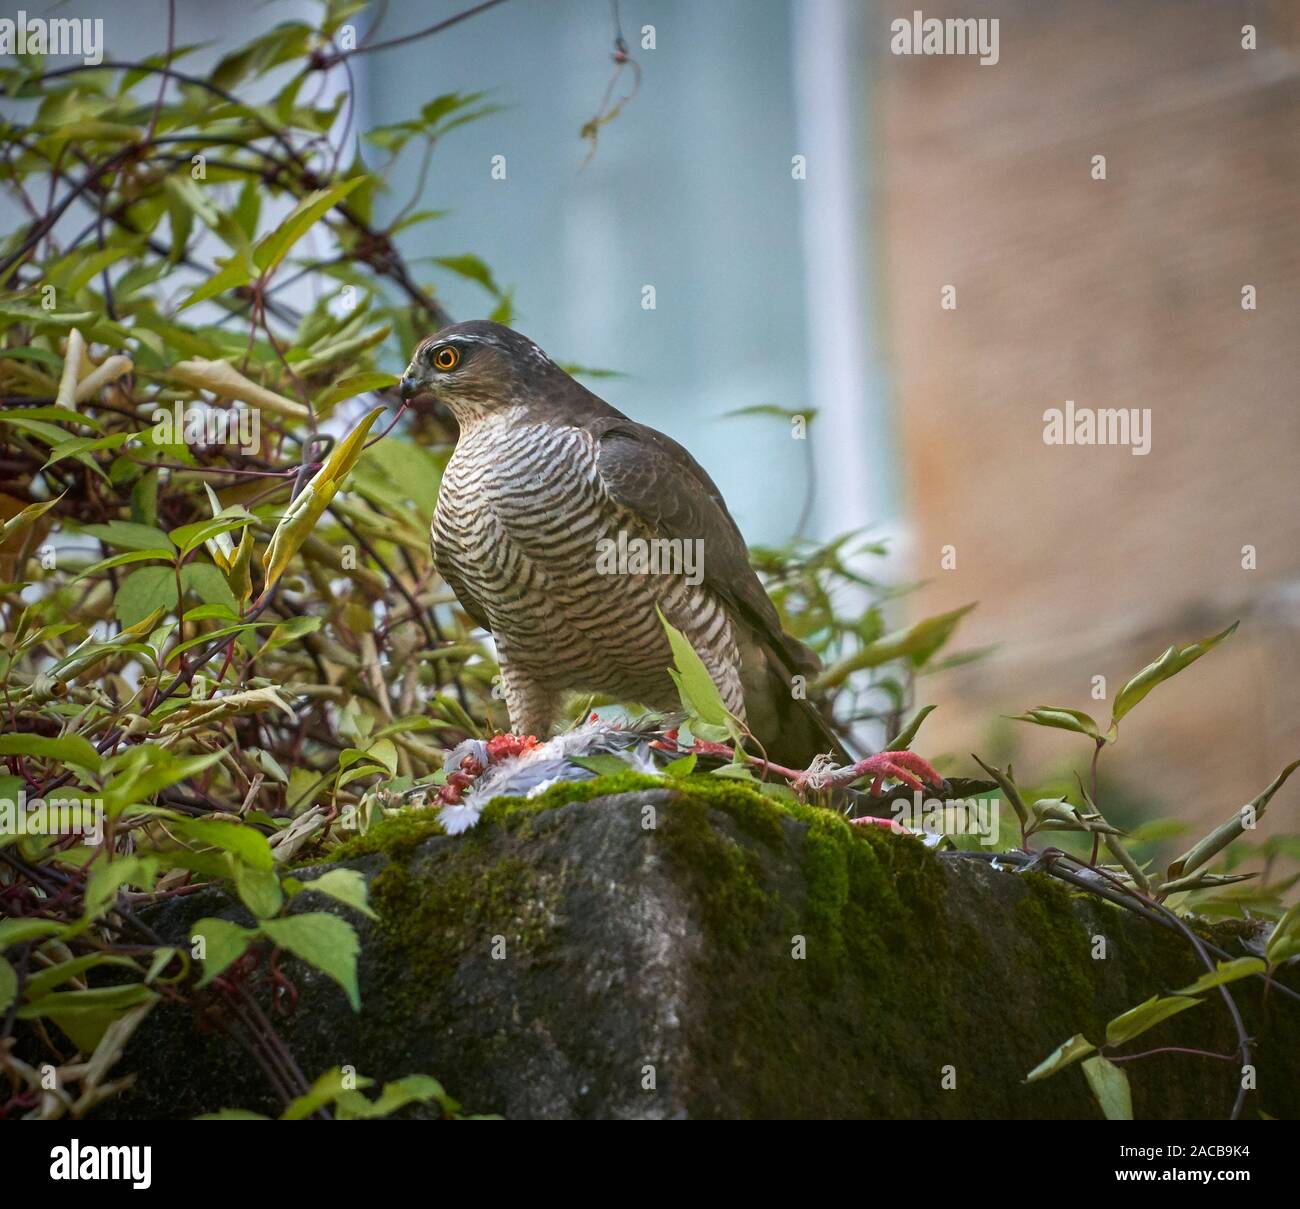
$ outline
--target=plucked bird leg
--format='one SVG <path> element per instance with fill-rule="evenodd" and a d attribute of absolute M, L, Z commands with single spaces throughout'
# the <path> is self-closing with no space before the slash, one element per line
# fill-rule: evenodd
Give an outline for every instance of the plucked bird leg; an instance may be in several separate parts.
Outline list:
<path fill-rule="evenodd" d="M 899 780 L 916 790 L 923 790 L 925 785 L 942 786 L 943 778 L 933 766 L 916 752 L 903 751 L 884 751 L 839 769 L 819 768 L 815 765 L 804 773 L 796 784 L 796 791 L 803 785 L 814 789 L 846 786 L 863 777 L 873 777 L 869 793 L 873 796 L 879 796 L 886 779 Z"/>
<path fill-rule="evenodd" d="M 510 730 L 517 736 L 534 736 L 540 740 L 547 738 L 559 713 L 559 695 L 527 674 L 503 655 L 501 663 L 501 679 L 510 720 Z"/>
<path fill-rule="evenodd" d="M 922 790 L 927 786 L 941 787 L 945 785 L 944 778 L 931 764 L 917 753 L 907 750 L 881 752 L 848 765 L 837 768 L 828 757 L 821 757 L 805 770 L 790 769 L 748 753 L 743 753 L 751 766 L 782 776 L 790 782 L 795 792 L 801 794 L 806 790 L 837 789 L 867 776 L 873 777 L 869 793 L 878 797 L 886 779 L 901 781 L 914 789 Z M 733 758 L 733 749 L 728 745 L 697 740 L 692 750 L 696 753 Z"/>

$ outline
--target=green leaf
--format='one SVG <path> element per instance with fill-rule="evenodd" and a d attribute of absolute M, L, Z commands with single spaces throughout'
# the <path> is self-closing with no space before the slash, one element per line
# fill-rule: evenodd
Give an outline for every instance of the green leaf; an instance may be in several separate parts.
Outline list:
<path fill-rule="evenodd" d="M 172 549 L 156 548 L 158 549 L 130 550 L 103 560 L 94 564 L 83 571 L 72 581 L 74 583 L 115 567 L 143 561 L 164 561 L 170 564 L 174 558 L 176 552 Z"/>
<path fill-rule="evenodd" d="M 342 1091 L 337 1100 L 337 1118 L 342 1120 L 383 1118 L 411 1103 L 438 1103 L 446 1112 L 456 1113 L 460 1106 L 449 1097 L 439 1082 L 431 1077 L 417 1074 L 384 1085 L 379 1097 L 373 1101 L 367 1099 L 358 1091 Z"/>
<path fill-rule="evenodd" d="M 215 227 L 218 220 L 218 209 L 205 190 L 188 175 L 174 174 L 164 179 L 163 185 L 166 190 L 188 213 L 195 214 L 209 227 Z"/>
<path fill-rule="evenodd" d="M 1299 759 L 1286 766 L 1266 789 L 1212 832 L 1200 840 L 1168 867 L 1166 885 L 1192 873 L 1211 859 L 1245 832 L 1248 820 L 1253 826 L 1263 816 L 1271 799 L 1300 764 Z"/>
<path fill-rule="evenodd" d="M 182 569 L 181 578 L 183 589 L 194 594 L 208 605 L 223 607 L 232 613 L 238 612 L 238 604 L 225 578 L 215 565 L 208 563 L 192 563 Z"/>
<path fill-rule="evenodd" d="M 214 1112 L 199 1115 L 193 1120 L 204 1121 L 235 1120 L 271 1120 L 267 1116 L 248 1110 L 233 1108 L 224 1108 Z"/>
<path fill-rule="evenodd" d="M 374 392 L 397 385 L 400 380 L 394 375 L 376 372 L 365 372 L 344 377 L 326 390 L 316 399 L 315 410 L 318 417 L 324 417 L 339 403 L 362 394 Z"/>
<path fill-rule="evenodd" d="M 237 891 L 243 903 L 255 917 L 262 919 L 276 915 L 283 903 L 284 897 L 278 877 L 273 871 L 255 868 L 242 861 L 233 861 L 234 878 Z"/>
<path fill-rule="evenodd" d="M 353 431 L 335 446 L 320 468 L 289 507 L 274 532 L 264 557 L 266 575 L 263 595 L 270 589 L 283 573 L 298 550 L 311 534 L 317 522 L 344 481 L 364 448 L 364 442 L 374 422 L 385 409 L 375 408 L 365 416 Z"/>
<path fill-rule="evenodd" d="M 209 818 L 172 820 L 168 828 L 200 843 L 217 847 L 256 869 L 270 871 L 275 863 L 266 837 L 251 827 L 237 822 L 227 822 Z"/>
<path fill-rule="evenodd" d="M 227 291 L 248 284 L 257 272 L 250 250 L 243 250 L 226 259 L 219 260 L 217 270 L 210 275 L 207 281 L 194 290 L 180 306 L 178 311 L 208 300 Z"/>
<path fill-rule="evenodd" d="M 1095 1050 L 1095 1046 L 1081 1034 L 1076 1034 L 1061 1045 L 1028 1074 L 1025 1082 L 1032 1082 L 1052 1075 L 1067 1067 L 1076 1061 Z"/>
<path fill-rule="evenodd" d="M 1164 997 L 1158 995 L 1111 1020 L 1107 1025 L 1106 1044 L 1112 1047 L 1122 1045 L 1165 1019 L 1197 1005 L 1201 1000 L 1180 995 Z"/>
<path fill-rule="evenodd" d="M 899 734 L 885 746 L 884 751 L 903 751 L 909 748 L 923 722 L 936 707 L 935 705 L 928 705 L 921 708 Z"/>
<path fill-rule="evenodd" d="M 158 1001 L 158 994 L 138 982 L 124 985 L 50 993 L 19 1008 L 16 1014 L 19 1019 L 29 1020 L 42 1018 L 52 1020 L 73 1042 L 83 1054 L 92 1054 L 109 1027 L 136 1008 Z"/>
<path fill-rule="evenodd" d="M 1127 682 L 1116 697 L 1113 710 L 1113 722 L 1118 722 L 1156 686 L 1190 665 L 1235 631 L 1239 623 L 1235 621 L 1231 626 L 1218 634 L 1181 647 L 1171 646 L 1154 662 L 1143 669 Z"/>
<path fill-rule="evenodd" d="M 171 608 L 176 604 L 175 572 L 169 566 L 149 566 L 136 569 L 124 578 L 113 599 L 114 614 L 123 626 L 135 625 L 160 607 Z"/>
<path fill-rule="evenodd" d="M 0 358 L 7 359 L 28 360 L 57 369 L 61 368 L 64 359 L 49 350 L 33 347 L 16 348 L 0 350 Z"/>
<path fill-rule="evenodd" d="M 127 550 L 152 550 L 170 548 L 172 543 L 165 533 L 154 527 L 123 521 L 113 521 L 106 524 L 95 524 L 83 526 L 81 532 L 97 537 L 108 545 Z"/>
<path fill-rule="evenodd" d="M 5 1013 L 18 995 L 19 980 L 16 970 L 6 959 L 0 956 L 0 1013 Z"/>
<path fill-rule="evenodd" d="M 368 177 L 358 176 L 327 189 L 318 190 L 304 197 L 276 229 L 258 241 L 253 253 L 253 263 L 264 274 L 279 264 L 293 247 L 320 218 L 358 187 L 367 181 Z"/>
<path fill-rule="evenodd" d="M 63 429 L 43 421 L 22 418 L 22 412 L 0 412 L 0 423 L 31 434 L 53 447 L 67 440 L 69 434 Z"/>
<path fill-rule="evenodd" d="M 174 946 L 164 946 L 155 949 L 153 958 L 144 980 L 146 984 L 150 984 L 158 977 L 179 951 Z M 181 960 L 184 968 L 184 959 Z"/>
<path fill-rule="evenodd" d="M 281 1114 L 280 1120 L 304 1120 L 319 1109 L 333 1104 L 345 1091 L 342 1070 L 335 1068 L 318 1077 L 307 1092 L 292 1101 Z M 370 1087 L 374 1081 L 362 1076 L 354 1076 L 354 1088 Z"/>
<path fill-rule="evenodd" d="M 1267 960 L 1272 966 L 1300 954 L 1300 903 L 1296 903 L 1285 913 L 1270 936 L 1266 951 Z"/>
<path fill-rule="evenodd" d="M 451 212 L 447 210 L 422 210 L 411 213 L 395 223 L 389 229 L 387 233 L 391 236 L 407 228 L 426 222 L 440 219 Z"/>
<path fill-rule="evenodd" d="M 91 969 L 106 965 L 122 967 L 138 970 L 138 966 L 130 958 L 95 952 L 48 967 L 29 977 L 25 987 L 25 994 L 32 999 L 38 998 Z"/>
<path fill-rule="evenodd" d="M 365 451 L 355 467 L 352 481 L 354 489 L 377 506 L 379 511 L 404 519 L 410 512 L 409 503 L 415 504 L 421 529 L 427 527 L 436 507 L 444 459 L 433 451 L 410 442 L 390 436 L 381 443 Z"/>
<path fill-rule="evenodd" d="M 471 254 L 432 258 L 434 263 L 460 276 L 475 282 L 495 296 L 499 296 L 501 292 L 488 267 L 479 257 Z"/>
<path fill-rule="evenodd" d="M 8 540 L 19 532 L 32 524 L 61 501 L 66 492 L 52 499 L 26 506 L 14 516 L 0 524 L 0 543 Z"/>
<path fill-rule="evenodd" d="M 1015 811 L 1022 828 L 1026 827 L 1030 822 L 1029 812 L 1014 781 L 1011 766 L 1005 774 L 999 769 L 989 765 L 972 752 L 972 756 L 985 772 L 993 778 Z"/>
<path fill-rule="evenodd" d="M 1233 960 L 1218 962 L 1215 972 L 1208 972 L 1187 987 L 1173 993 L 1182 996 L 1193 996 L 1218 986 L 1243 979 L 1265 971 L 1268 965 L 1262 960 L 1255 957 L 1244 957 Z"/>
<path fill-rule="evenodd" d="M 246 239 L 251 240 L 256 234 L 260 218 L 262 199 L 262 184 L 256 177 L 250 176 L 243 185 L 233 215 L 236 225 Z"/>
<path fill-rule="evenodd" d="M 1093 1095 L 1107 1120 L 1132 1120 L 1131 1093 L 1126 1073 L 1119 1067 L 1100 1056 L 1087 1059 L 1083 1064 L 1083 1071 Z"/>
<path fill-rule="evenodd" d="M 273 621 L 258 621 L 225 626 L 191 638 L 170 648 L 165 661 L 168 665 L 177 660 L 182 653 L 193 648 L 215 642 L 234 634 L 242 635 L 259 628 L 272 627 L 277 623 Z M 219 650 L 209 655 L 209 659 L 221 654 Z"/>
<path fill-rule="evenodd" d="M 259 659 L 273 652 L 298 641 L 307 635 L 319 631 L 324 621 L 320 616 L 301 616 L 287 619 L 277 624 L 265 641 L 258 654 Z"/>
<path fill-rule="evenodd" d="M 360 1011 L 360 1001 L 356 973 L 356 960 L 360 945 L 355 928 L 348 922 L 325 912 L 313 912 L 263 922 L 262 933 L 275 944 L 286 949 L 333 979 L 342 987 L 354 1011 Z"/>
<path fill-rule="evenodd" d="M 67 925 L 49 920 L 25 918 L 0 919 L 0 950 L 19 944 L 53 935 L 63 935 L 67 930 Z"/>
<path fill-rule="evenodd" d="M 615 755 L 608 753 L 599 753 L 595 755 L 583 757 L 575 756 L 570 758 L 570 762 L 599 776 L 606 775 L 618 775 L 629 771 L 630 765 Z"/>
<path fill-rule="evenodd" d="M 825 670 L 816 680 L 815 689 L 827 689 L 837 687 L 854 672 L 904 658 L 908 659 L 914 667 L 920 668 L 946 643 L 963 617 L 975 607 L 973 603 L 957 609 L 925 619 L 907 628 L 882 636 Z"/>
<path fill-rule="evenodd" d="M 692 732 L 705 738 L 710 737 L 694 724 L 697 719 L 715 732 L 720 729 L 730 734 L 735 724 L 723 701 L 720 693 L 701 658 L 682 632 L 670 624 L 660 611 L 659 618 L 669 640 L 675 667 L 668 670 L 676 685 L 683 707 L 690 715 Z"/>
<path fill-rule="evenodd" d="M 235 612 L 226 604 L 204 604 L 187 609 L 184 615 L 187 621 L 193 621 L 213 619 L 231 623 L 239 623 L 239 614 Z"/>
<path fill-rule="evenodd" d="M 817 413 L 816 409 L 787 409 L 774 404 L 757 404 L 730 410 L 724 413 L 722 418 L 732 418 L 758 416 L 764 416 L 782 419 L 788 423 L 797 417 L 809 423 L 814 419 Z"/>
<path fill-rule="evenodd" d="M 162 789 L 197 775 L 223 758 L 224 751 L 204 752 L 191 756 L 177 757 L 154 744 L 146 743 L 129 749 L 105 764 L 105 773 L 111 770 L 116 773 L 104 785 L 102 794 L 109 817 L 117 817 L 126 806 L 146 801 Z"/>
<path fill-rule="evenodd" d="M 255 520 L 251 513 L 243 512 L 237 515 L 227 515 L 185 525 L 172 530 L 168 535 L 180 549 L 182 554 L 188 554 L 202 545 L 208 540 L 244 527 Z"/>
<path fill-rule="evenodd" d="M 395 746 L 391 740 L 384 738 L 377 738 L 366 750 L 367 758 L 373 762 L 378 763 L 391 776 L 395 775 L 398 761 L 398 754 Z"/>
<path fill-rule="evenodd" d="M 379 919 L 378 915 L 369 905 L 367 884 L 364 877 L 359 871 L 345 868 L 336 868 L 309 882 L 301 883 L 295 894 L 309 889 L 322 893 L 359 911 L 371 919 Z"/>
<path fill-rule="evenodd" d="M 158 873 L 157 862 L 144 855 L 122 856 L 108 863 L 100 863 L 94 866 L 87 881 L 83 907 L 83 919 L 90 920 L 98 918 L 116 899 L 118 890 L 129 885 L 145 890 L 152 890 Z"/>
<path fill-rule="evenodd" d="M 259 935 L 255 929 L 248 929 L 219 918 L 207 917 L 197 920 L 190 931 L 191 938 L 202 936 L 204 944 L 203 974 L 197 986 L 201 988 L 209 984 L 242 955 L 249 945 Z"/>
<path fill-rule="evenodd" d="M 42 470 L 66 458 L 107 449 L 116 449 L 139 433 L 116 432 L 102 437 L 76 437 L 62 441 L 52 448 Z"/>
<path fill-rule="evenodd" d="M 1102 740 L 1096 723 L 1087 713 L 1062 707 L 1038 706 L 1023 714 L 1014 716 L 1012 720 L 1020 720 L 1042 726 L 1061 729 L 1086 735 L 1095 740 Z"/>
<path fill-rule="evenodd" d="M 0 736 L 0 755 L 23 755 L 44 759 L 50 759 L 89 770 L 93 772 L 98 770 L 102 763 L 102 757 L 86 739 L 79 735 L 67 735 L 55 738 L 45 737 L 27 733 L 13 733 Z"/>
<path fill-rule="evenodd" d="M 114 613 L 123 626 L 134 626 L 159 608 L 169 611 L 177 607 L 176 576 L 171 566 L 149 566 L 134 570 L 122 581 L 114 598 Z M 238 605 L 224 577 L 216 567 L 208 563 L 194 563 L 181 568 L 181 586 L 183 591 L 192 592 L 207 604 L 218 605 L 232 612 L 237 611 Z M 204 642 L 219 635 L 214 634 L 202 637 Z"/>

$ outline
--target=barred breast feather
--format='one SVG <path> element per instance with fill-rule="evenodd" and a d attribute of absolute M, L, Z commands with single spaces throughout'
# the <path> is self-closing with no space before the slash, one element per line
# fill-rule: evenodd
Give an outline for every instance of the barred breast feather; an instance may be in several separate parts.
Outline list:
<path fill-rule="evenodd" d="M 675 708 L 678 696 L 666 671 L 672 658 L 656 609 L 686 634 L 708 667 L 729 708 L 742 720 L 746 713 L 737 637 L 726 607 L 706 583 L 691 586 L 681 574 L 602 573 L 597 557 L 601 539 L 660 537 L 645 520 L 612 497 L 598 467 L 598 436 L 587 426 L 532 421 L 528 415 L 508 407 L 465 428 L 445 472 L 432 528 L 436 567 L 477 622 L 493 632 L 504 666 L 554 690 L 602 693 L 657 708 Z"/>

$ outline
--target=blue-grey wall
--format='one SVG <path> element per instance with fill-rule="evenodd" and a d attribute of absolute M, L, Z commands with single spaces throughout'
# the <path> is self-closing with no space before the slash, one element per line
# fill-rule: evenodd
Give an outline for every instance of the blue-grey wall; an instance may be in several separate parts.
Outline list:
<path fill-rule="evenodd" d="M 402 248 L 410 256 L 478 253 L 515 294 L 516 325 L 560 360 L 621 371 L 627 378 L 588 383 L 633 417 L 665 429 L 690 448 L 718 481 L 750 540 L 783 541 L 793 529 L 806 481 L 801 448 L 778 419 L 720 419 L 727 410 L 761 403 L 807 408 L 807 345 L 799 182 L 791 177 L 791 155 L 798 153 L 789 6 L 784 0 L 670 0 L 621 6 L 623 31 L 643 74 L 640 90 L 601 133 L 594 157 L 578 131 L 597 111 L 612 71 L 613 20 L 605 0 L 517 0 L 429 40 L 363 57 L 366 120 L 375 125 L 401 121 L 438 93 L 486 89 L 509 110 L 451 133 L 438 147 L 419 208 L 451 208 L 452 215 L 407 233 Z M 493 302 L 479 287 L 426 268 L 456 318 L 486 316 Z M 405 204 L 418 178 L 419 151 L 411 147 L 393 174 L 389 213 Z M 421 6 L 396 4 L 383 36 L 417 29 L 442 13 Z M 492 156 L 506 156 L 507 180 L 491 179 Z M 642 26 L 655 26 L 656 49 L 641 49 Z M 656 310 L 641 307 L 645 284 L 656 290 Z M 616 86 L 616 99 L 632 78 L 629 68 Z"/>

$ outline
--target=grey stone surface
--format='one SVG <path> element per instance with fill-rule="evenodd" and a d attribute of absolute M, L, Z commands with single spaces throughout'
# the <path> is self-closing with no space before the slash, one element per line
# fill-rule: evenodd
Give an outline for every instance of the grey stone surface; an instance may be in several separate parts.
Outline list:
<path fill-rule="evenodd" d="M 744 792 L 728 803 L 653 789 L 486 819 L 465 837 L 398 835 L 381 851 L 347 861 L 367 876 L 380 922 L 304 894 L 302 908 L 337 910 L 359 925 L 362 1009 L 354 1014 L 336 984 L 290 957 L 282 962 L 301 993 L 295 1012 L 276 1024 L 308 1078 L 344 1063 L 380 1082 L 419 1072 L 435 1075 L 468 1110 L 516 1117 L 625 1118 L 747 1117 L 1064 1118 L 1098 1116 L 1078 1068 L 1028 1086 L 1026 1072 L 1075 1031 L 1100 1040 L 1106 1019 L 1199 973 L 1184 941 L 1129 914 L 1074 895 L 1038 875 L 1018 876 L 969 862 L 940 861 L 913 840 L 783 811 Z M 162 1006 L 144 1023 L 123 1064 L 139 1072 L 137 1087 L 109 1108 L 120 1116 L 187 1116 L 228 1106 L 278 1112 L 255 1062 L 189 1011 Z M 1234 1067 L 1201 1057 L 1170 1053 L 1128 1064 L 1137 1116 L 1226 1117 L 1235 1092 Z M 1258 1042 L 1259 1088 L 1246 1114 L 1298 1115 L 1296 1038 L 1300 1004 L 1275 994 L 1262 1012 L 1260 982 L 1233 988 Z M 1175 1044 L 1231 1052 L 1235 1043 L 1221 1002 L 1208 1001 L 1152 1030 L 1128 1051 Z M 205 914 L 251 922 L 223 891 L 212 889 L 164 903 L 148 915 L 153 926 L 178 943 Z M 1108 960 L 1092 960 L 1092 937 L 1106 935 Z"/>

